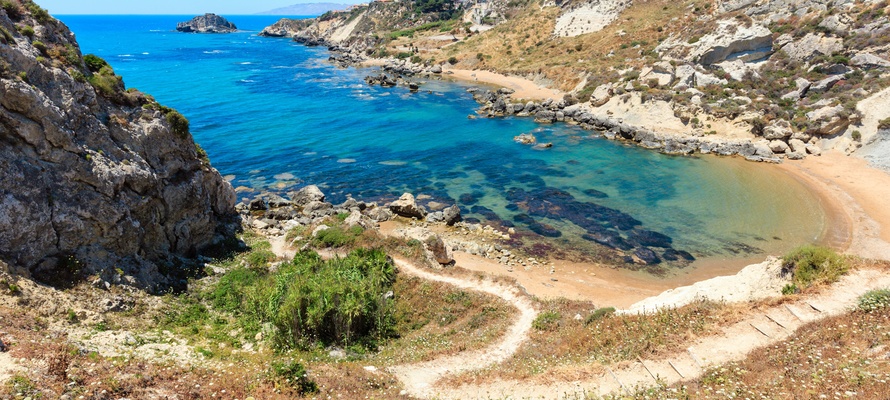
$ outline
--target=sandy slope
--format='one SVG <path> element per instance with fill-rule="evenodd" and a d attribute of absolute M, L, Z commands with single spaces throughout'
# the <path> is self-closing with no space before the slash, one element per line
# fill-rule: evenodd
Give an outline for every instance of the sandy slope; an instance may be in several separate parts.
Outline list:
<path fill-rule="evenodd" d="M 465 81 L 478 82 L 509 88 L 515 91 L 512 96 L 513 99 L 538 100 L 544 100 L 549 99 L 558 100 L 562 99 L 565 93 L 559 90 L 547 88 L 537 84 L 530 80 L 520 77 L 501 74 L 488 71 L 476 70 L 447 69 L 452 74 L 446 75 L 452 78 Z"/>

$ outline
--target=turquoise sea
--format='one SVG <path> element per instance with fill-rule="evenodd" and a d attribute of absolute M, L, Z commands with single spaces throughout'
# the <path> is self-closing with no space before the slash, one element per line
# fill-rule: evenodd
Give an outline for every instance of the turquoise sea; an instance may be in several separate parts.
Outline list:
<path fill-rule="evenodd" d="M 427 82 L 417 94 L 402 88 L 368 87 L 362 79 L 374 70 L 339 69 L 328 62 L 325 48 L 308 48 L 288 40 L 258 37 L 256 33 L 280 17 L 258 16 L 226 16 L 244 31 L 225 35 L 184 34 L 173 31 L 176 23 L 191 16 L 59 16 L 76 34 L 83 51 L 105 57 L 128 85 L 153 95 L 160 102 L 179 110 L 190 119 L 193 136 L 209 154 L 214 166 L 248 197 L 255 194 L 244 189 L 286 191 L 310 183 L 319 185 L 334 203 L 351 196 L 365 200 L 391 199 L 406 191 L 445 204 L 458 203 L 470 218 L 497 220 L 522 230 L 548 224 L 562 235 L 552 240 L 567 246 L 591 246 L 583 234 L 617 235 L 623 239 L 645 230 L 669 236 L 675 249 L 688 251 L 701 260 L 738 260 L 765 253 L 779 254 L 794 246 L 817 240 L 824 227 L 824 213 L 808 191 L 774 167 L 727 158 L 668 156 L 605 139 L 566 124 L 538 125 L 526 118 L 467 119 L 478 106 L 467 91 L 469 83 Z M 513 142 L 513 136 L 533 131 L 540 142 L 553 142 L 552 149 L 540 151 Z M 631 231 L 626 222 L 640 223 Z"/>

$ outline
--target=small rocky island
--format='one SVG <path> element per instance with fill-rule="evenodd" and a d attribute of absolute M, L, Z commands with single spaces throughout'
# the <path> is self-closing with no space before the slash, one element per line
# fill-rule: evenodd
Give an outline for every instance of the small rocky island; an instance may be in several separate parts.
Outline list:
<path fill-rule="evenodd" d="M 215 14 L 207 13 L 207 14 L 195 17 L 189 21 L 178 23 L 176 30 L 180 32 L 193 33 L 231 33 L 237 31 L 237 27 L 235 25 L 224 18 Z"/>

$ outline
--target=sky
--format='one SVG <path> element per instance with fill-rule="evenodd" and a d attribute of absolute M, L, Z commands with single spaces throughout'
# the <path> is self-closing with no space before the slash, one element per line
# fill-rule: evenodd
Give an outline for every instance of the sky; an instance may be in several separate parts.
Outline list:
<path fill-rule="evenodd" d="M 36 0 L 35 2 L 53 14 L 59 15 L 78 14 L 168 14 L 185 15 L 211 13 L 233 15 L 247 15 L 300 3 L 320 2 L 343 3 L 356 3 L 360 1 L 348 0 L 211 0 L 97 0 L 82 1 L 66 0 Z"/>

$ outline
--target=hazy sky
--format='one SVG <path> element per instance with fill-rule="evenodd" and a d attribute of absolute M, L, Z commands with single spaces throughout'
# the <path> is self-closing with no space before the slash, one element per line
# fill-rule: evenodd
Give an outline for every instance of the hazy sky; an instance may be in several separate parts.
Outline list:
<path fill-rule="evenodd" d="M 62 0 L 36 0 L 35 2 L 53 14 L 63 15 L 70 14 L 202 14 L 207 12 L 232 15 L 242 14 L 243 15 L 252 14 L 299 3 L 320 2 L 342 3 L 349 4 L 360 2 L 353 0 L 252 0 L 248 1 L 240 0 L 94 0 L 84 1 Z"/>

